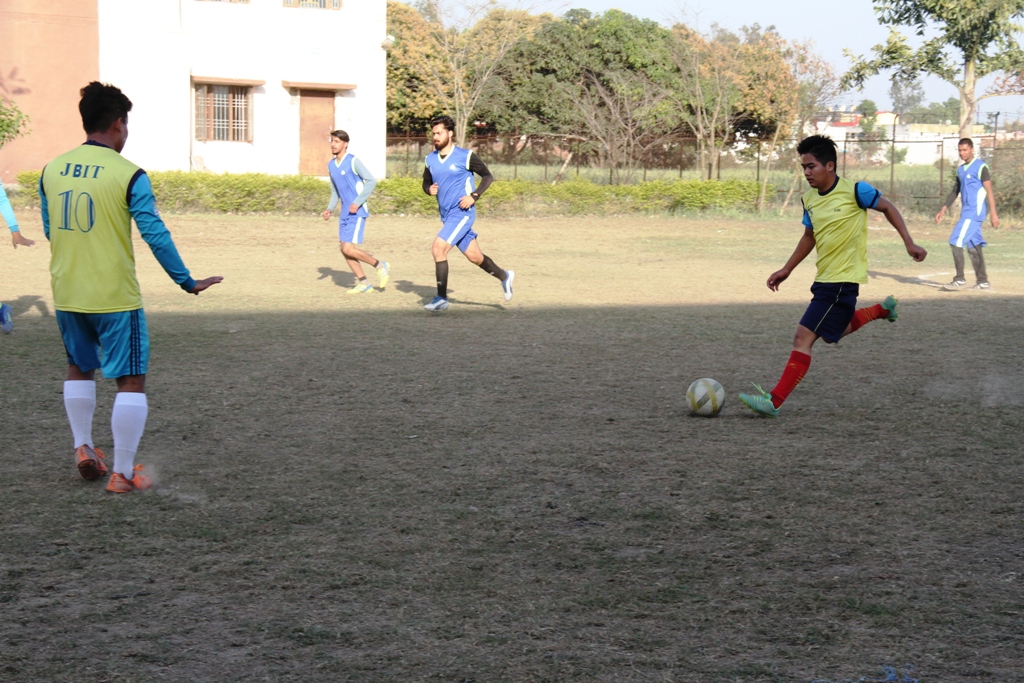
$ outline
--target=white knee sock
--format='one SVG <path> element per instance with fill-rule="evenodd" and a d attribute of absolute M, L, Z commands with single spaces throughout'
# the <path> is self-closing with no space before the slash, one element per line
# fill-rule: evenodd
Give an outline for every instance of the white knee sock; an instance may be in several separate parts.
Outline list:
<path fill-rule="evenodd" d="M 92 424 L 96 403 L 96 388 L 95 381 L 89 380 L 67 380 L 64 384 L 64 403 L 71 428 L 76 448 L 83 445 L 93 447 L 92 432 Z"/>
<path fill-rule="evenodd" d="M 148 402 L 145 394 L 132 392 L 117 392 L 113 408 L 111 422 L 114 444 L 114 460 L 113 471 L 131 479 L 133 475 L 134 460 L 144 429 L 148 413 Z"/>

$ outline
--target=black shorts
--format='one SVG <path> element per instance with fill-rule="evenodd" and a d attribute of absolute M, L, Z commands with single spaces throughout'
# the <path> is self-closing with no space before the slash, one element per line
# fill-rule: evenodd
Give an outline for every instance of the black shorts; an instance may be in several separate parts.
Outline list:
<path fill-rule="evenodd" d="M 799 324 L 810 330 L 829 343 L 835 343 L 839 341 L 855 313 L 859 287 L 858 283 L 822 283 L 816 282 L 811 287 L 812 299 Z"/>

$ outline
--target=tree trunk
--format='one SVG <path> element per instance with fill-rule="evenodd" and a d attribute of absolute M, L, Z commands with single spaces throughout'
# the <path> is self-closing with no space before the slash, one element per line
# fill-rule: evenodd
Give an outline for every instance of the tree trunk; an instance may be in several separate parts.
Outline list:
<path fill-rule="evenodd" d="M 777 144 L 781 129 L 781 124 L 777 124 L 768 153 L 764 176 L 758 199 L 758 210 L 759 214 L 763 213 L 764 208 L 766 191 L 771 165 L 772 157 Z"/>
<path fill-rule="evenodd" d="M 976 62 L 974 58 L 969 57 L 965 59 L 963 78 L 963 85 L 960 89 L 960 111 L 959 132 L 960 138 L 971 138 L 976 103 L 975 96 L 976 83 L 977 79 L 976 72 Z"/>

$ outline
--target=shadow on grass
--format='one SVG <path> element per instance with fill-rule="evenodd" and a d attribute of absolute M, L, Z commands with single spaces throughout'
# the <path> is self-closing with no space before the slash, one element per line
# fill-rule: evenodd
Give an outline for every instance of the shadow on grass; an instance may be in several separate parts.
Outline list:
<path fill-rule="evenodd" d="M 46 302 L 41 296 L 35 295 L 23 295 L 14 300 L 8 300 L 7 303 L 11 306 L 14 317 L 22 315 L 35 308 L 42 317 L 49 317 L 51 314 L 48 306 Z"/>

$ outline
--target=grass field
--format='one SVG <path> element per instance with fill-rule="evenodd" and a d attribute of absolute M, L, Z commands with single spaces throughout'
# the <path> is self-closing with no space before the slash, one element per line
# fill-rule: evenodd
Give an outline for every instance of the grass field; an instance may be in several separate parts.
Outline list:
<path fill-rule="evenodd" d="M 480 220 L 484 253 L 517 272 L 515 299 L 505 305 L 497 282 L 459 257 L 452 259 L 450 312 L 429 316 L 420 306 L 433 294 L 432 219 L 372 218 L 367 248 L 393 265 L 388 291 L 355 297 L 330 224 L 296 217 L 172 216 L 169 222 L 193 275 L 225 275 L 224 283 L 195 299 L 172 285 L 140 241 L 136 246 L 152 341 L 149 420 L 138 458 L 157 479 L 150 492 L 116 497 L 77 477 L 61 395 L 65 358 L 50 302 L 46 247 L 0 251 L 0 297 L 17 311 L 15 333 L 0 339 L 0 453 L 10 469 L 0 492 L 0 679 L 13 682 L 314 681 L 591 681 L 763 682 L 882 678 L 882 667 L 910 664 L 921 683 L 1024 682 L 1024 512 L 1022 463 L 1024 232 L 991 231 L 988 259 L 993 291 L 945 293 L 928 284 L 951 279 L 946 226 L 910 226 L 931 255 L 916 265 L 884 223 L 870 224 L 871 282 L 860 290 L 865 305 L 894 293 L 901 299 L 898 323 L 873 322 L 835 348 L 818 344 L 810 372 L 775 420 L 756 419 L 735 398 L 752 380 L 772 387 L 785 362 L 814 271 L 808 262 L 774 295 L 762 282 L 793 250 L 801 228 L 794 222 L 625 218 Z M 706 375 L 724 383 L 727 405 L 714 420 L 688 417 L 683 396 L 689 382 Z M 95 437 L 109 453 L 113 382 L 99 382 Z M 42 238 L 37 218 L 22 215 L 26 235 Z"/>

